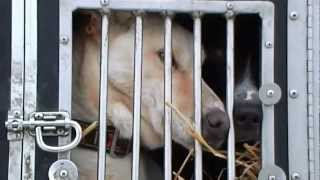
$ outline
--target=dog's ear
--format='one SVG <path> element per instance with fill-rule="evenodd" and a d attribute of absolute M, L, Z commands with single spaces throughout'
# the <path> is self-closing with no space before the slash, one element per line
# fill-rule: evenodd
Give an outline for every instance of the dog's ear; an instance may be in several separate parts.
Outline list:
<path fill-rule="evenodd" d="M 122 29 L 124 28 L 126 30 L 130 29 L 130 28 L 132 25 L 134 21 L 134 17 L 132 13 L 130 12 L 123 12 L 120 11 L 116 12 L 112 12 L 111 17 L 111 22 L 116 25 L 118 25 L 122 27 Z"/>

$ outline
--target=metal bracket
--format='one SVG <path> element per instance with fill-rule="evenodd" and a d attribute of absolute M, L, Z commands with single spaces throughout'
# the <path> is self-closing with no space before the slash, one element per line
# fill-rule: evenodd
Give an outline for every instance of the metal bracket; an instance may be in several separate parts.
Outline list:
<path fill-rule="evenodd" d="M 53 163 L 50 167 L 48 173 L 49 180 L 77 180 L 78 178 L 78 169 L 77 167 L 72 161 L 63 159 L 64 160 L 59 160 Z"/>
<path fill-rule="evenodd" d="M 267 83 L 269 84 L 264 84 L 259 90 L 259 97 L 263 104 L 267 105 L 268 106 L 274 105 L 274 104 L 278 103 L 281 98 L 281 89 L 277 84 L 273 83 Z"/>
<path fill-rule="evenodd" d="M 8 116 L 8 120 L 5 124 L 8 130 L 8 134 L 21 134 L 25 131 L 35 135 L 37 142 L 38 146 L 42 149 L 49 152 L 58 152 L 67 151 L 72 149 L 78 145 L 81 139 L 81 133 L 82 133 L 80 125 L 76 122 L 70 119 L 69 113 L 65 112 L 35 112 L 30 115 L 29 121 L 23 121 L 21 114 L 16 112 L 12 115 Z M 55 136 L 63 136 L 72 126 L 77 134 L 74 139 L 71 143 L 64 146 L 57 147 L 49 146 L 43 142 L 43 131 L 51 132 L 56 131 Z M 21 138 L 21 135 L 19 136 L 15 136 Z M 13 136 L 11 140 L 15 137 Z M 8 138 L 10 141 L 9 137 Z"/>
<path fill-rule="evenodd" d="M 260 174 L 259 172 L 258 180 L 286 180 L 286 176 L 283 170 L 279 167 L 275 165 L 266 165 L 265 167 L 261 169 Z"/>
<path fill-rule="evenodd" d="M 23 138 L 23 131 L 22 133 L 23 128 L 21 126 L 22 121 L 23 123 L 23 118 L 22 114 L 18 111 L 9 111 L 8 114 L 8 119 L 5 124 L 8 130 L 8 132 L 7 137 L 9 141 L 22 140 Z"/>

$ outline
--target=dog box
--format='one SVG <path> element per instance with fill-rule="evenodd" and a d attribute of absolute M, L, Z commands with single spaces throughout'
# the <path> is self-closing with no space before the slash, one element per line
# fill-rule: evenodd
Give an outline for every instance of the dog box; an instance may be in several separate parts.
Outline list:
<path fill-rule="evenodd" d="M 172 68 L 176 57 L 171 55 L 174 33 L 172 23 L 177 20 L 184 29 L 191 29 L 192 38 L 191 47 L 193 64 L 192 99 L 194 103 L 194 127 L 197 132 L 203 130 L 201 101 L 203 90 L 201 77 L 207 77 L 208 87 L 212 81 L 212 88 L 223 101 L 230 121 L 230 126 L 225 144 L 227 160 L 223 162 L 226 169 L 223 173 L 225 179 L 234 179 L 240 175 L 235 171 L 239 163 L 235 146 L 237 139 L 236 128 L 235 106 L 237 78 L 246 73 L 246 64 L 242 65 L 244 70 L 236 71 L 243 52 L 255 49 L 254 57 L 260 61 L 254 67 L 254 78 L 257 82 L 259 90 L 258 96 L 262 107 L 261 134 L 260 171 L 256 174 L 261 179 L 319 179 L 319 75 L 319 1 L 302 2 L 294 0 L 290 1 L 217 1 L 183 0 L 146 1 L 122 0 L 63 0 L 59 1 L 29 0 L 5 0 L 0 3 L 0 8 L 4 14 L 1 18 L 1 36 L 2 42 L 0 54 L 1 60 L 0 105 L 2 156 L 0 172 L 1 179 L 17 180 L 24 179 L 75 179 L 78 175 L 78 168 L 70 158 L 70 151 L 80 143 L 81 128 L 72 115 L 72 70 L 73 64 L 72 60 L 75 37 L 73 33 L 76 12 L 80 11 L 84 12 L 93 11 L 98 14 L 101 27 L 98 38 L 101 45 L 100 64 L 100 85 L 99 107 L 100 114 L 107 114 L 107 102 L 108 74 L 108 60 L 112 46 L 108 31 L 110 30 L 112 13 L 119 11 L 133 13 L 134 33 L 134 48 L 132 48 L 134 73 L 133 89 L 132 170 L 129 174 L 134 179 L 139 179 L 141 116 L 141 103 L 143 80 L 142 76 L 144 55 L 142 49 L 148 46 L 144 42 L 144 27 L 146 18 L 152 13 L 158 13 L 163 17 L 164 47 L 163 53 L 164 85 L 165 102 L 163 116 L 164 132 L 163 159 L 160 164 L 165 179 L 174 179 L 172 158 L 176 156 L 172 150 L 172 114 L 178 113 L 169 106 L 172 101 Z M 105 153 L 108 133 L 106 116 L 100 116 L 98 139 L 95 143 L 100 156 L 97 161 L 97 176 L 99 180 L 108 175 Z M 195 141 L 195 149 L 194 162 L 187 178 L 202 179 L 208 178 L 203 174 L 205 154 L 199 141 Z M 221 58 L 223 66 L 212 65 L 205 63 L 201 69 L 202 49 L 206 51 L 207 57 Z M 219 80 L 223 82 L 221 93 L 213 87 Z M 214 76 L 221 69 L 223 76 Z M 246 170 L 250 170 L 250 164 L 245 164 Z M 221 31 L 223 36 L 212 35 Z M 247 94 L 243 99 L 250 99 L 251 95 Z M 222 44 L 215 45 L 219 38 Z M 248 107 L 242 104 L 238 107 Z M 219 170 L 215 177 L 219 176 Z"/>

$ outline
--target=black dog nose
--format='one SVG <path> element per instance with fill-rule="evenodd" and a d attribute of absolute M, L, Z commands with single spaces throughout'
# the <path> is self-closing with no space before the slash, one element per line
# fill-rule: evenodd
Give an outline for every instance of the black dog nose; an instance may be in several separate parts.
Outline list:
<path fill-rule="evenodd" d="M 220 110 L 214 110 L 205 115 L 204 120 L 207 121 L 208 125 L 208 128 L 215 129 L 228 129 L 229 127 L 229 121 L 227 116 L 226 113 Z"/>
<path fill-rule="evenodd" d="M 202 126 L 203 134 L 210 140 L 216 139 L 215 141 L 219 139 L 225 138 L 226 133 L 227 134 L 229 127 L 229 119 L 226 113 L 226 112 L 223 111 L 219 109 L 215 109 L 210 111 L 206 114 L 204 114 L 202 121 Z"/>
<path fill-rule="evenodd" d="M 254 125 L 259 125 L 261 121 L 262 115 L 262 109 L 258 106 L 239 106 L 241 107 L 236 107 L 234 110 L 235 123 L 239 125 L 249 125 L 247 126 Z"/>

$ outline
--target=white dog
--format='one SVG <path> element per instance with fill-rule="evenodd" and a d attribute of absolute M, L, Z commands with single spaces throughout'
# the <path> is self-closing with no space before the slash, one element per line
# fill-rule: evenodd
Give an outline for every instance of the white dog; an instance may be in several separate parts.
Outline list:
<path fill-rule="evenodd" d="M 134 56 L 134 42 L 135 18 L 125 13 L 112 14 L 110 19 L 109 46 L 108 106 L 107 111 L 108 119 L 120 132 L 120 137 L 132 139 L 133 105 L 133 94 L 134 78 L 133 74 Z M 143 22 L 144 26 L 143 37 L 143 60 L 141 110 L 141 141 L 143 146 L 150 149 L 158 148 L 163 146 L 164 132 L 164 45 L 164 21 L 162 17 L 157 15 L 146 15 Z M 74 37 L 74 49 L 73 53 L 74 59 L 73 77 L 74 81 L 73 94 L 73 117 L 91 122 L 98 119 L 99 98 L 100 32 L 100 18 L 94 14 L 82 14 L 80 20 L 76 22 Z M 173 63 L 172 82 L 172 103 L 186 116 L 192 119 L 194 111 L 193 104 L 193 38 L 192 33 L 173 22 L 172 31 L 172 59 Z M 212 146 L 217 147 L 221 145 L 225 139 L 229 125 L 229 121 L 225 112 L 223 104 L 203 80 L 202 85 L 202 103 L 203 121 L 202 133 L 204 137 Z M 73 152 L 72 158 L 79 167 L 80 179 L 95 179 L 97 159 L 95 151 L 88 150 L 79 148 Z M 121 180 L 130 179 L 131 165 L 130 154 L 122 158 L 112 158 L 108 155 L 107 164 L 107 175 L 113 180 Z M 185 125 L 174 112 L 172 118 L 172 139 L 187 148 L 192 147 L 194 140 L 185 130 Z M 142 155 L 141 166 L 141 179 L 161 179 L 161 171 Z M 154 166 L 153 171 L 147 169 Z"/>

